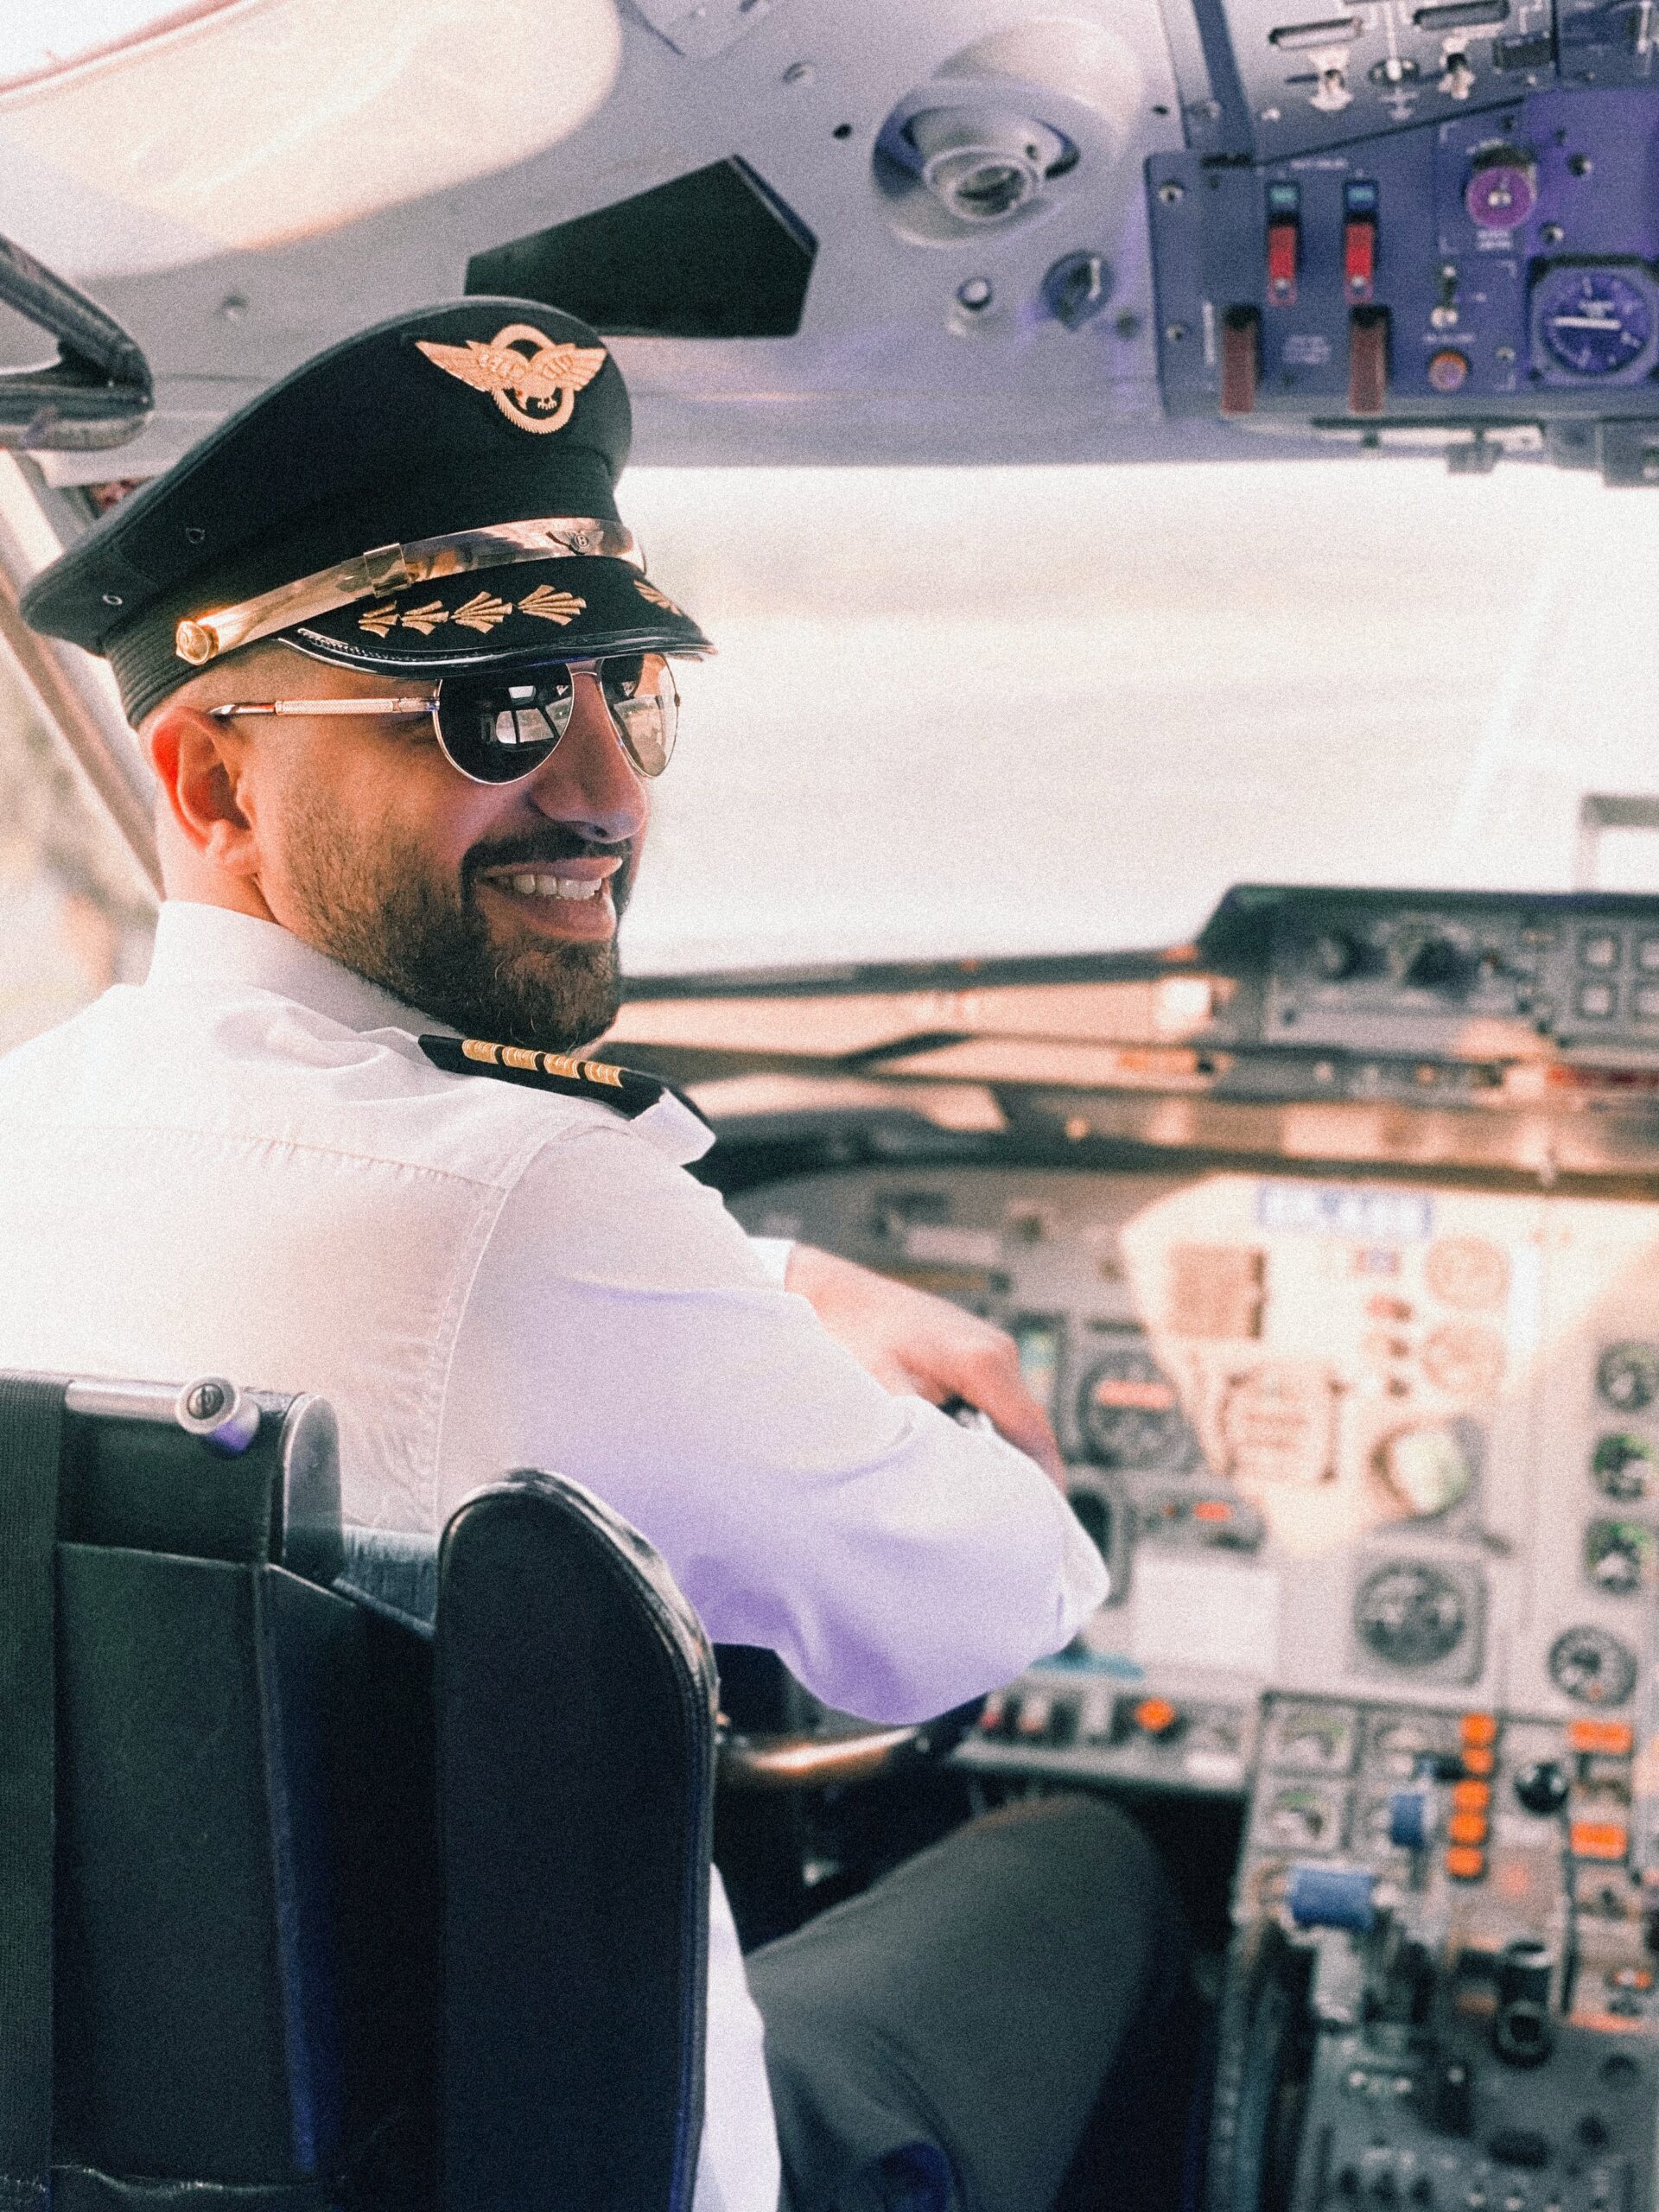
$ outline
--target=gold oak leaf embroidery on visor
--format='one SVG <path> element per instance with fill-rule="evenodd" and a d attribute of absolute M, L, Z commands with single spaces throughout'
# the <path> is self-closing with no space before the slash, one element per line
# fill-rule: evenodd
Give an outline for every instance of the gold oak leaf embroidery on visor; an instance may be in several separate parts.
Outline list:
<path fill-rule="evenodd" d="M 514 612 L 512 604 L 485 591 L 480 591 L 461 607 L 454 611 L 453 619 L 455 623 L 486 635 Z"/>
<path fill-rule="evenodd" d="M 586 601 L 569 592 L 556 590 L 546 585 L 542 585 L 518 603 L 519 613 L 564 626 L 586 609 Z"/>
<path fill-rule="evenodd" d="M 449 620 L 449 614 L 440 601 L 435 600 L 417 607 L 408 610 L 401 616 L 401 626 L 416 631 L 423 637 L 428 636 L 434 629 Z"/>
<path fill-rule="evenodd" d="M 395 605 L 390 603 L 367 609 L 359 619 L 359 628 L 383 639 L 397 622 L 398 612 Z"/>
<path fill-rule="evenodd" d="M 525 323 L 505 325 L 488 344 L 473 339 L 460 346 L 417 340 L 417 349 L 447 374 L 490 397 L 505 417 L 521 429 L 543 435 L 558 431 L 570 420 L 577 394 L 593 379 L 607 359 L 604 348 L 553 344 L 543 333 Z"/>
<path fill-rule="evenodd" d="M 680 616 L 683 613 L 673 601 L 655 587 L 645 582 L 635 579 L 634 587 L 639 594 L 650 603 L 666 612 Z"/>

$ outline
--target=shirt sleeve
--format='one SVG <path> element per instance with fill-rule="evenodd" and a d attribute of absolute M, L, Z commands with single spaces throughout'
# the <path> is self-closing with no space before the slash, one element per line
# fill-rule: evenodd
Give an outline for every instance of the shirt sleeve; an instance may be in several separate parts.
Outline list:
<path fill-rule="evenodd" d="M 627 1130 L 593 1129 L 546 1146 L 509 1194 L 482 1256 L 455 1341 L 440 1443 L 440 1505 L 446 1515 L 467 1491 L 517 1466 L 555 1470 L 584 1483 L 635 1524 L 662 1554 L 715 1640 L 769 1646 L 828 1705 L 882 1721 L 925 1718 L 1007 1680 L 1066 1642 L 1107 1592 L 1099 1555 L 1056 1490 L 1035 1464 L 998 1438 L 968 1432 L 918 1397 L 890 1395 L 823 1330 L 806 1300 L 782 1289 L 720 1199 Z"/>

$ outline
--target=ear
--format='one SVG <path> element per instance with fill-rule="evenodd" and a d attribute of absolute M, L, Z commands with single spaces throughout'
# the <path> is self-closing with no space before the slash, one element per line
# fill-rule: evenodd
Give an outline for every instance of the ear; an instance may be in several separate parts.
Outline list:
<path fill-rule="evenodd" d="M 248 800 L 245 742 L 230 725 L 183 702 L 168 702 L 157 711 L 146 733 L 149 753 L 162 794 L 178 830 L 192 849 L 230 876 L 249 880 L 257 873 L 259 857 L 252 814 Z"/>

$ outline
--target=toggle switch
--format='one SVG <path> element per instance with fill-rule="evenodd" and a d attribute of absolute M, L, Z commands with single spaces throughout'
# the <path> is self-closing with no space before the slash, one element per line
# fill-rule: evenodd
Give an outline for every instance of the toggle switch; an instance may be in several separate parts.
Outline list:
<path fill-rule="evenodd" d="M 1260 371 L 1260 317 L 1253 307 L 1233 307 L 1223 317 L 1222 339 L 1220 413 L 1223 417 L 1237 417 L 1250 415 L 1255 407 Z"/>
<path fill-rule="evenodd" d="M 1350 316 L 1349 407 L 1350 415 L 1364 417 L 1379 416 L 1384 410 L 1388 388 L 1389 312 L 1384 307 L 1369 306 L 1352 308 Z"/>
<path fill-rule="evenodd" d="M 1267 234 L 1268 300 L 1272 306 L 1290 307 L 1296 303 L 1300 256 L 1300 187 L 1273 182 L 1268 186 L 1268 231 Z"/>
<path fill-rule="evenodd" d="M 1351 304 L 1370 303 L 1374 296 L 1378 228 L 1378 190 L 1374 181 L 1357 181 L 1345 185 L 1344 198 L 1343 265 L 1344 293 Z"/>

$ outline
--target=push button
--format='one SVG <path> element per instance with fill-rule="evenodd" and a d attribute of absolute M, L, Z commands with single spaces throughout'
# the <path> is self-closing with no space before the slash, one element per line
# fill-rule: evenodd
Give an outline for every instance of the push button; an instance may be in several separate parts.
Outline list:
<path fill-rule="evenodd" d="M 1488 1820 L 1484 1812 L 1454 1813 L 1447 1821 L 1446 1834 L 1451 1844 L 1463 1846 L 1484 1844 L 1488 1832 Z"/>
<path fill-rule="evenodd" d="M 1624 1860 L 1629 1850 L 1628 1829 L 1622 1822 L 1574 1821 L 1570 1825 L 1569 1838 L 1572 1854 L 1575 1859 L 1611 1863 Z"/>
<path fill-rule="evenodd" d="M 1583 1718 L 1570 1722 L 1567 1732 L 1568 1747 L 1573 1753 L 1613 1757 L 1628 1757 L 1633 1750 L 1633 1730 L 1630 1723 L 1618 1720 Z"/>
<path fill-rule="evenodd" d="M 1479 1879 L 1485 1871 L 1485 1857 L 1483 1849 L 1471 1845 L 1452 1845 L 1446 1851 L 1444 1862 L 1446 1873 L 1455 1880 L 1469 1882 Z"/>
<path fill-rule="evenodd" d="M 1485 1813 L 1490 1807 L 1491 1794 L 1491 1783 L 1479 1780 L 1465 1780 L 1455 1783 L 1452 1790 L 1452 1802 L 1454 1811 L 1460 1814 Z"/>
<path fill-rule="evenodd" d="M 1135 1707 L 1132 1716 L 1135 1726 L 1141 1733 L 1154 1739 L 1166 1739 L 1177 1732 L 1181 1718 L 1179 1709 L 1167 1699 L 1150 1697 L 1141 1700 Z"/>
<path fill-rule="evenodd" d="M 1466 1712 L 1460 1717 L 1459 1729 L 1459 1741 L 1465 1747 L 1488 1748 L 1496 1744 L 1499 1731 L 1499 1724 L 1495 1715 L 1486 1712 Z"/>

